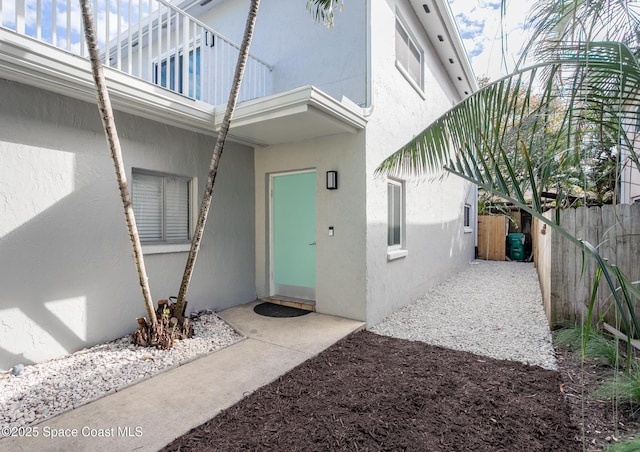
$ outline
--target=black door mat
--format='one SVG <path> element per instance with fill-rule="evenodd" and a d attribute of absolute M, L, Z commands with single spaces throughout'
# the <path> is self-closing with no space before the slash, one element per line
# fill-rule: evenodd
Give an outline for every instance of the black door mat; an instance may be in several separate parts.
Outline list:
<path fill-rule="evenodd" d="M 312 311 L 310 311 L 276 304 L 267 302 L 264 302 L 259 304 L 254 307 L 254 312 L 260 315 L 271 317 L 277 317 L 281 318 L 292 317 L 296 317 L 308 314 Z"/>

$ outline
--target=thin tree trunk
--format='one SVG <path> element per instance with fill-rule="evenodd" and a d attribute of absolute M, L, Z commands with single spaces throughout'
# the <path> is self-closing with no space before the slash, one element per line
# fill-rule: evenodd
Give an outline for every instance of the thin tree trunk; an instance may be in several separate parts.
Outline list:
<path fill-rule="evenodd" d="M 211 202 L 219 162 L 223 151 L 226 138 L 230 125 L 231 118 L 234 112 L 248 56 L 260 0 L 252 0 L 247 19 L 242 43 L 240 48 L 233 81 L 225 114 L 220 130 L 218 134 L 209 169 L 207 184 L 202 200 L 191 246 L 177 299 L 177 304 L 174 310 L 174 315 L 182 316 L 185 302 L 185 298 L 189 288 L 194 266 L 198 253 Z"/>
<path fill-rule="evenodd" d="M 130 196 L 123 162 L 121 149 L 113 113 L 100 59 L 92 14 L 89 0 L 80 0 L 84 25 L 85 35 L 89 51 L 93 75 L 96 86 L 98 106 L 101 116 L 105 133 L 109 146 L 114 165 L 121 198 L 123 204 L 125 217 L 133 252 L 136 267 L 144 302 L 151 324 L 155 325 L 157 321 L 149 288 L 143 255 Z"/>

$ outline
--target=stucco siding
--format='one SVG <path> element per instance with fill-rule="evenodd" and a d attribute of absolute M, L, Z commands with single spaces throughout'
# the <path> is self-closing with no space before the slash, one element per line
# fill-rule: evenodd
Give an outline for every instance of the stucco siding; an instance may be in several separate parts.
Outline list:
<path fill-rule="evenodd" d="M 441 180 L 412 181 L 408 176 L 405 181 L 405 213 L 406 223 L 404 247 L 408 253 L 406 257 L 390 261 L 387 258 L 387 178 L 374 176 L 374 171 L 382 160 L 402 146 L 453 105 L 456 100 L 450 84 L 444 77 L 441 64 L 436 59 L 426 36 L 422 33 L 414 13 L 403 1 L 372 2 L 372 27 L 377 31 L 371 36 L 373 91 L 373 112 L 369 119 L 366 135 L 367 159 L 366 167 L 367 183 L 367 324 L 375 324 L 392 312 L 424 295 L 427 290 L 458 271 L 474 257 L 474 234 L 463 230 L 464 202 L 474 204 L 474 187 L 453 175 Z M 414 88 L 396 66 L 394 45 L 396 12 L 398 13 L 423 51 L 425 60 L 424 89 L 421 93 Z"/>
<path fill-rule="evenodd" d="M 301 170 L 316 170 L 316 311 L 376 323 L 395 310 L 419 297 L 474 258 L 474 233 L 462 227 L 465 202 L 475 207 L 474 186 L 454 177 L 416 182 L 404 180 L 405 225 L 403 246 L 407 256 L 389 261 L 387 241 L 388 210 L 387 179 L 373 175 L 382 160 L 407 142 L 457 101 L 457 92 L 408 1 L 395 0 L 346 2 L 331 31 L 312 21 L 303 1 L 269 0 L 261 4 L 251 51 L 273 65 L 273 92 L 282 92 L 310 84 L 339 101 L 345 96 L 360 106 L 367 122 L 365 130 L 251 149 L 228 140 L 217 180 L 212 207 L 188 299 L 189 310 L 220 309 L 272 294 L 270 246 L 270 175 Z M 0 368 L 38 361 L 127 334 L 135 327 L 135 317 L 145 316 L 112 165 L 95 105 L 0 78 Z M 215 137 L 189 130 L 124 113 L 116 113 L 128 177 L 134 168 L 195 178 L 198 193 L 193 208 L 199 207 Z M 145 259 L 154 300 L 177 294 L 187 252 L 146 254 Z M 241 41 L 249 1 L 225 0 L 188 11 L 236 42 Z M 423 87 L 416 89 L 397 66 L 395 56 L 396 14 L 424 54 Z M 325 189 L 325 172 L 338 170 L 339 189 Z M 189 108 L 172 100 L 165 111 Z"/>
<path fill-rule="evenodd" d="M 312 85 L 339 100 L 344 96 L 361 105 L 366 104 L 366 26 L 365 1 L 346 2 L 342 11 L 336 13 L 335 26 L 331 30 L 314 21 L 306 9 L 304 1 L 278 0 L 261 1 L 250 51 L 273 66 L 273 92 L 281 92 L 301 86 Z M 199 13 L 199 19 L 237 42 L 241 42 L 243 29 L 248 9 L 248 1 L 226 1 L 206 13 Z M 198 14 L 196 9 L 192 14 Z"/>
<path fill-rule="evenodd" d="M 112 165 L 97 109 L 94 105 L 0 79 L 0 270 L 0 368 L 7 368 L 18 362 L 35 362 L 130 333 L 136 326 L 135 318 L 145 314 Z M 254 194 L 253 149 L 229 143 L 222 160 L 209 219 L 189 294 L 189 310 L 220 309 L 254 299 Z M 197 203 L 202 192 L 214 137 L 189 132 L 122 113 L 115 113 L 129 179 L 132 167 L 197 178 Z M 177 294 L 187 253 L 145 255 L 153 301 Z"/>
<path fill-rule="evenodd" d="M 269 176 L 275 173 L 311 169 L 316 170 L 316 250 L 317 256 L 316 279 L 316 311 L 364 321 L 366 315 L 364 262 L 365 258 L 365 176 L 363 172 L 364 162 L 364 132 L 356 134 L 344 134 L 283 145 L 257 149 L 255 153 L 256 184 L 256 285 L 259 296 L 270 295 L 269 218 Z M 326 190 L 325 173 L 330 170 L 338 170 L 338 190 Z M 334 229 L 334 236 L 329 236 L 328 230 L 331 225 Z"/>

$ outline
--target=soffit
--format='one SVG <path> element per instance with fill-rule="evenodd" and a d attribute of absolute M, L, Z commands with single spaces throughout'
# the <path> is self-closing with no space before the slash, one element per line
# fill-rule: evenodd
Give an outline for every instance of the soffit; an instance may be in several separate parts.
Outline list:
<path fill-rule="evenodd" d="M 339 102 L 312 86 L 305 86 L 288 91 L 241 103 L 237 107 L 231 122 L 230 134 L 234 137 L 259 146 L 264 146 L 302 141 L 321 137 L 346 133 L 355 133 L 365 128 L 366 120 L 357 109 L 346 103 Z M 216 131 L 220 129 L 224 113 L 225 105 L 217 108 L 216 121 Z"/>
<path fill-rule="evenodd" d="M 442 64 L 462 100 L 477 90 L 477 82 L 459 33 L 458 29 L 448 3 L 442 0 L 409 0 Z"/>

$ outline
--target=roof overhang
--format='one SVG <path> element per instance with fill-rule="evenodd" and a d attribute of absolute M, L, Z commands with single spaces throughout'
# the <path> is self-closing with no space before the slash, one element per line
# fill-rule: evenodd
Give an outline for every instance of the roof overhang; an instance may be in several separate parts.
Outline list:
<path fill-rule="evenodd" d="M 311 85 L 240 103 L 237 106 L 232 121 L 228 139 L 252 146 L 264 146 L 292 142 L 345 133 L 356 133 L 367 125 L 361 108 L 347 100 L 341 103 Z M 0 28 L 0 77 L 92 103 L 96 103 L 96 93 L 89 60 L 51 47 L 37 41 Z M 220 129 L 226 105 L 213 106 L 187 97 L 112 69 L 104 68 L 105 75 L 113 109 L 181 128 L 214 136 Z"/>
<path fill-rule="evenodd" d="M 460 98 L 464 99 L 478 89 L 477 80 L 471 65 L 452 12 L 446 0 L 409 0 L 412 6 L 441 62 Z"/>
<path fill-rule="evenodd" d="M 237 139 L 260 146 L 264 146 L 302 141 L 321 137 L 346 133 L 355 133 L 364 129 L 366 122 L 360 108 L 349 102 L 339 102 L 311 85 L 291 90 L 238 104 L 231 121 L 230 134 Z M 221 106 L 216 109 L 216 131 L 220 129 L 224 114 L 225 106 Z"/>

